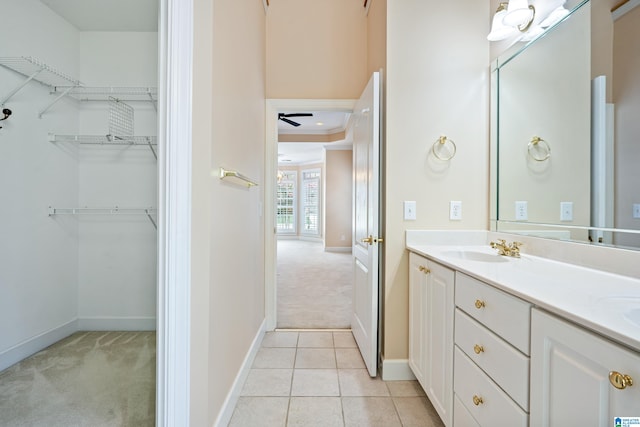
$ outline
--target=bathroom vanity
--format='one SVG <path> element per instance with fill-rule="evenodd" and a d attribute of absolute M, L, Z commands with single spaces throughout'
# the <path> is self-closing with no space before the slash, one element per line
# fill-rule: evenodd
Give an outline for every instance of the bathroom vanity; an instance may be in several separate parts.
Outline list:
<path fill-rule="evenodd" d="M 446 426 L 488 426 L 613 425 L 614 417 L 640 417 L 640 279 L 531 255 L 526 252 L 536 245 L 535 239 L 526 239 L 520 258 L 501 256 L 489 245 L 491 241 L 505 236 L 498 233 L 478 232 L 407 231 L 407 247 L 409 251 L 409 364 Z"/>

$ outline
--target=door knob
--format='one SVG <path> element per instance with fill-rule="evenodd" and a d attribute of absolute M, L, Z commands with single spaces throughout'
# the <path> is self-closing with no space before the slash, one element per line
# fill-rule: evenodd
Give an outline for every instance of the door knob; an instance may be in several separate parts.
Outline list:
<path fill-rule="evenodd" d="M 616 371 L 611 371 L 609 374 L 609 378 L 610 382 L 615 388 L 620 389 L 624 389 L 633 385 L 633 379 L 628 375 L 620 373 Z"/>
<path fill-rule="evenodd" d="M 370 235 L 369 237 L 361 239 L 361 242 L 364 243 L 369 243 L 367 244 L 372 245 L 374 241 L 374 240 L 373 236 Z"/>

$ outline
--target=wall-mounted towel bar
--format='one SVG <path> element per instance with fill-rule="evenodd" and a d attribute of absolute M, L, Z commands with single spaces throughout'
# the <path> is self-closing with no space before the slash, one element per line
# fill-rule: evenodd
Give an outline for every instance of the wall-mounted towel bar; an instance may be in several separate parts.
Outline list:
<path fill-rule="evenodd" d="M 258 186 L 258 183 L 243 175 L 236 171 L 224 169 L 221 166 L 219 174 L 220 179 L 233 178 L 237 180 L 241 181 L 242 185 L 246 185 L 248 187 Z"/>
<path fill-rule="evenodd" d="M 146 215 L 156 230 L 158 225 L 152 216 L 157 214 L 157 208 L 122 208 L 118 207 L 110 208 L 91 208 L 87 207 L 79 208 L 54 208 L 50 206 L 48 210 L 48 216 L 61 215 Z"/>

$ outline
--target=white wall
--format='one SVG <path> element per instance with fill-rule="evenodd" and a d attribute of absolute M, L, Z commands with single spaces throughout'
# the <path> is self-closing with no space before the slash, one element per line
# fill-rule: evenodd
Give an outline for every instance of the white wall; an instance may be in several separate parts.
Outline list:
<path fill-rule="evenodd" d="M 2 205 L 0 216 L 0 346 L 0 370 L 62 337 L 72 331 L 77 312 L 77 223 L 69 217 L 47 217 L 48 206 L 76 206 L 78 185 L 77 153 L 74 147 L 63 149 L 47 141 L 47 133 L 57 126 L 76 132 L 78 128 L 77 112 L 74 103 L 64 100 L 57 104 L 39 120 L 37 112 L 52 100 L 48 88 L 32 81 L 4 105 L 14 112 L 9 120 L 0 123 L 0 190 Z M 2 56 L 33 56 L 70 75 L 78 75 L 78 31 L 36 0 L 1 0 L 0 7 L 3 16 L 0 34 L 2 41 Z M 17 87 L 25 78 L 0 66 L 0 97 Z"/>
<path fill-rule="evenodd" d="M 157 233 L 147 216 L 97 217 L 84 216 L 77 219 L 79 224 L 79 280 L 78 307 L 79 327 L 91 329 L 155 329 Z M 113 147 L 84 145 L 80 147 L 78 159 L 79 176 L 78 205 L 92 207 L 157 207 L 157 162 L 149 148 L 142 146 Z M 157 86 L 157 32 L 82 32 L 80 39 L 80 80 L 87 85 L 106 86 Z M 109 102 L 83 102 L 80 106 L 80 134 L 101 135 L 108 133 L 109 113 Z M 157 117 L 153 105 L 148 102 L 125 101 L 134 111 L 135 135 L 156 135 Z"/>

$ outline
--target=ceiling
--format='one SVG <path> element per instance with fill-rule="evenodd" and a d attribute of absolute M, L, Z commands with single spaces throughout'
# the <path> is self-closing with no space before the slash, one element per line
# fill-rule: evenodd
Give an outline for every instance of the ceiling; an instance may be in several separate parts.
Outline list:
<path fill-rule="evenodd" d="M 313 117 L 291 117 L 290 120 L 300 123 L 300 127 L 296 127 L 282 121 L 278 121 L 278 133 L 289 135 L 329 135 L 345 131 L 351 114 L 346 112 L 324 111 L 307 111 L 312 113 Z M 328 143 L 326 142 L 302 142 L 305 138 L 301 137 L 301 142 L 284 142 L 278 143 L 278 164 L 282 166 L 289 164 L 293 165 L 314 163 L 322 161 L 324 156 L 324 149 L 333 149 L 344 148 L 350 144 L 343 140 Z M 295 113 L 299 111 L 281 111 L 284 113 Z"/>
<path fill-rule="evenodd" d="M 158 0 L 39 0 L 57 14 L 81 31 L 132 31 L 153 32 L 158 30 Z"/>

